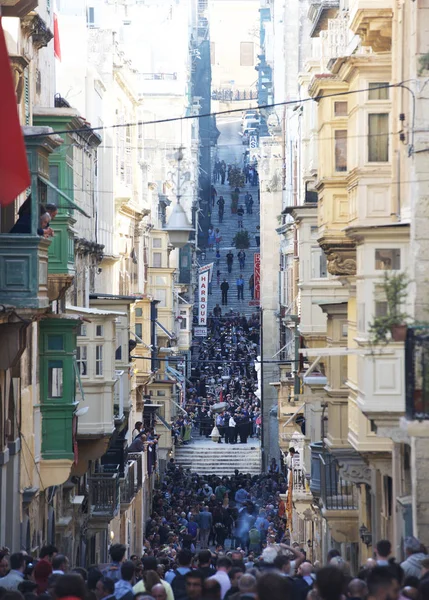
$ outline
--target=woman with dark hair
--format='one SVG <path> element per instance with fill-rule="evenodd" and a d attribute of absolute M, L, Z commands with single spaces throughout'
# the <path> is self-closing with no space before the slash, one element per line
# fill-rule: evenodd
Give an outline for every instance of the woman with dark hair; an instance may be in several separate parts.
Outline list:
<path fill-rule="evenodd" d="M 71 573 L 60 576 L 59 580 L 56 582 L 54 590 L 55 598 L 58 600 L 61 598 L 65 598 L 82 600 L 86 600 L 86 596 L 87 594 L 84 580 L 81 576 L 75 573 Z"/>

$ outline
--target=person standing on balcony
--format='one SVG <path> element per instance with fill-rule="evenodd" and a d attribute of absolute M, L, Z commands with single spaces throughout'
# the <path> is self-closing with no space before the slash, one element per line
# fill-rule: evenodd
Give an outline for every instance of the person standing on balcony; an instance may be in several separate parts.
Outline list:
<path fill-rule="evenodd" d="M 140 433 L 143 425 L 141 421 L 137 421 L 135 424 L 134 430 L 132 432 L 132 440 L 134 440 Z"/>

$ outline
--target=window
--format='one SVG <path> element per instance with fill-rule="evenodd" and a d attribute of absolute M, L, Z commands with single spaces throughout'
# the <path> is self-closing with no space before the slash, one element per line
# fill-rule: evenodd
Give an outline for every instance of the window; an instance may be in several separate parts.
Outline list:
<path fill-rule="evenodd" d="M 342 337 L 346 337 L 347 339 L 348 333 L 348 324 L 349 323 L 345 322 L 341 324 L 341 331 Z"/>
<path fill-rule="evenodd" d="M 400 249 L 375 249 L 375 270 L 400 270 Z"/>
<path fill-rule="evenodd" d="M 152 247 L 155 248 L 162 248 L 162 238 L 153 238 L 152 241 Z"/>
<path fill-rule="evenodd" d="M 158 285 L 167 285 L 167 278 L 164 276 L 156 276 L 155 280 L 155 284 Z"/>
<path fill-rule="evenodd" d="M 138 336 L 141 340 L 142 338 L 142 324 L 140 323 L 136 323 L 135 326 L 135 332 L 136 336 Z"/>
<path fill-rule="evenodd" d="M 102 376 L 103 374 L 103 345 L 96 345 L 96 375 L 98 376 Z"/>
<path fill-rule="evenodd" d="M 157 390 L 157 396 L 160 397 L 165 397 L 166 395 L 166 394 L 165 390 Z"/>
<path fill-rule="evenodd" d="M 341 101 L 337 102 L 334 102 L 334 113 L 335 117 L 346 117 L 348 113 L 348 103 L 345 101 Z"/>
<path fill-rule="evenodd" d="M 373 82 L 368 85 L 369 90 L 368 97 L 369 100 L 389 100 L 389 87 L 382 87 L 389 85 L 388 82 Z"/>
<path fill-rule="evenodd" d="M 63 346 L 63 335 L 50 335 L 48 336 L 47 345 L 47 349 L 49 350 L 56 351 L 60 351 L 64 349 Z"/>
<path fill-rule="evenodd" d="M 63 391 L 63 362 L 60 360 L 48 360 L 48 398 L 57 398 L 62 397 Z"/>
<path fill-rule="evenodd" d="M 158 252 L 153 252 L 152 257 L 152 266 L 156 268 L 161 268 L 162 266 L 162 253 Z"/>
<path fill-rule="evenodd" d="M 78 336 L 85 337 L 87 336 L 87 326 L 85 324 L 81 324 L 80 327 L 78 334 Z"/>
<path fill-rule="evenodd" d="M 95 27 L 95 12 L 94 7 L 88 7 L 87 12 L 87 23 L 89 27 Z"/>
<path fill-rule="evenodd" d="M 387 301 L 375 301 L 375 316 L 376 318 L 381 317 L 383 317 L 387 316 L 388 310 L 388 308 Z"/>
<path fill-rule="evenodd" d="M 326 254 L 318 247 L 314 247 L 311 251 L 311 278 L 314 279 L 324 278 L 327 277 L 327 263 Z"/>
<path fill-rule="evenodd" d="M 155 292 L 155 299 L 159 301 L 158 307 L 165 307 L 166 305 L 166 290 L 164 289 L 157 289 Z"/>
<path fill-rule="evenodd" d="M 335 130 L 335 172 L 343 172 L 347 171 L 347 130 Z"/>
<path fill-rule="evenodd" d="M 143 316 L 143 312 L 142 308 L 136 308 L 135 311 L 135 316 L 137 317 L 141 317 Z"/>
<path fill-rule="evenodd" d="M 186 330 L 187 328 L 187 312 L 183 310 L 180 311 L 180 316 L 182 317 L 180 321 L 180 329 L 182 330 Z"/>
<path fill-rule="evenodd" d="M 54 186 L 59 187 L 59 166 L 54 164 L 49 164 L 49 179 Z M 59 199 L 56 193 L 52 188 L 48 187 L 47 190 L 47 202 L 57 204 Z"/>
<path fill-rule="evenodd" d="M 85 376 L 88 374 L 87 367 L 88 367 L 87 360 L 87 346 L 78 346 L 77 348 L 76 355 L 76 359 L 79 372 L 80 376 Z"/>
<path fill-rule="evenodd" d="M 311 226 L 310 229 L 310 233 L 312 238 L 317 238 L 318 236 L 318 226 Z"/>
<path fill-rule="evenodd" d="M 213 65 L 215 64 L 215 42 L 210 42 L 210 64 Z"/>
<path fill-rule="evenodd" d="M 240 66 L 254 66 L 254 46 L 253 42 L 241 42 L 240 47 Z"/>
<path fill-rule="evenodd" d="M 103 337 L 104 333 L 104 329 L 102 325 L 96 325 L 96 337 Z"/>
<path fill-rule="evenodd" d="M 368 117 L 368 162 L 388 162 L 389 158 L 389 139 L 388 137 L 389 117 L 388 113 L 383 113 L 379 114 L 370 114 Z"/>

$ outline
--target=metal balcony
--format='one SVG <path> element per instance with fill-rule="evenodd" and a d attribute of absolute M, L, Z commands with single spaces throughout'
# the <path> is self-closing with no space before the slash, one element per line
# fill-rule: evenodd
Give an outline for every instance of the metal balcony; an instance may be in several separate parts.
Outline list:
<path fill-rule="evenodd" d="M 129 460 L 127 464 L 125 470 L 124 477 L 120 479 L 120 498 L 121 508 L 127 508 L 131 503 L 136 493 L 137 489 L 137 462 L 133 460 Z"/>
<path fill-rule="evenodd" d="M 405 344 L 405 367 L 406 389 L 406 417 L 410 420 L 429 420 L 429 326 L 424 327 L 409 327 Z"/>
<path fill-rule="evenodd" d="M 320 454 L 320 476 L 321 490 L 320 497 L 324 507 L 327 510 L 357 510 L 356 490 L 354 485 L 341 477 L 339 462 L 330 453 Z"/>
<path fill-rule="evenodd" d="M 118 513 L 119 507 L 120 490 L 118 472 L 103 472 L 91 475 L 88 479 L 89 491 L 89 504 L 92 517 L 110 521 Z"/>
<path fill-rule="evenodd" d="M 144 478 L 144 466 L 145 462 L 144 457 L 144 452 L 136 452 L 134 453 L 129 453 L 127 458 L 131 461 L 135 461 L 136 465 L 136 480 L 137 490 L 141 488 L 143 484 Z"/>

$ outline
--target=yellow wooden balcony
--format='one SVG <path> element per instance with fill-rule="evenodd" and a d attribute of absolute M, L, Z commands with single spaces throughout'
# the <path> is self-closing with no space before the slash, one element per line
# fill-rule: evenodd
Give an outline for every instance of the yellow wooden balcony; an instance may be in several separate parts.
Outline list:
<path fill-rule="evenodd" d="M 379 52 L 387 51 L 391 50 L 392 34 L 393 0 L 362 0 L 350 0 L 350 6 L 349 10 L 350 20 L 350 28 L 353 32 L 361 37 L 363 45 L 371 47 L 374 51 Z"/>

